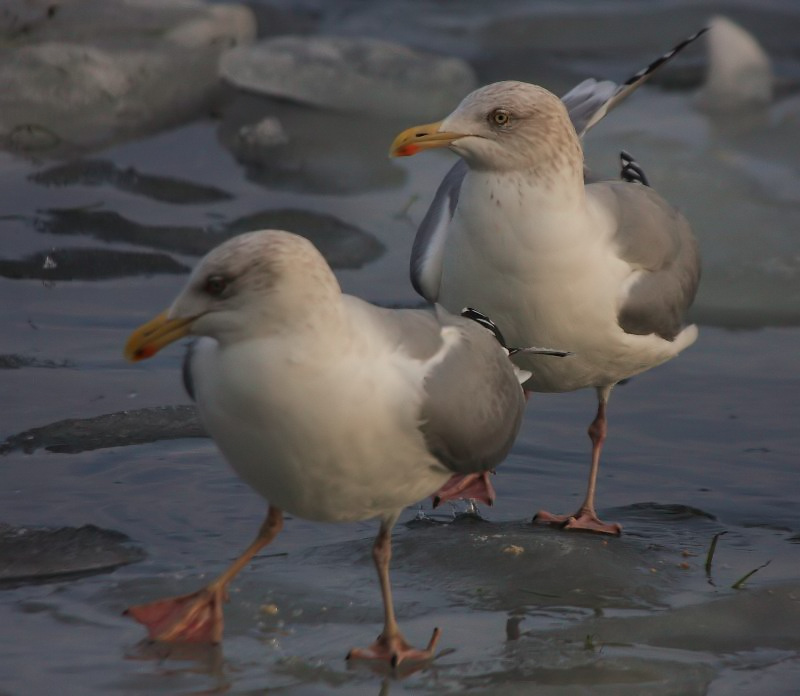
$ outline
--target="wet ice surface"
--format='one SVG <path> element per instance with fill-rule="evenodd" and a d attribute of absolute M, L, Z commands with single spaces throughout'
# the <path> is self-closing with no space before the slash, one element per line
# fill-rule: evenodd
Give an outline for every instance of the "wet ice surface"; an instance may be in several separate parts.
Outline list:
<path fill-rule="evenodd" d="M 616 389 L 598 499 L 601 515 L 625 527 L 619 540 L 564 534 L 528 524 L 537 508 L 568 512 L 579 504 L 587 470 L 593 393 L 533 396 L 514 451 L 493 480 L 499 500 L 480 523 L 422 506 L 433 522 L 412 522 L 417 510 L 407 510 L 396 530 L 393 575 L 399 620 L 411 641 L 424 644 L 435 624 L 443 628 L 441 655 L 429 669 L 396 682 L 342 660 L 350 647 L 368 644 L 381 628 L 381 602 L 369 554 L 375 523 L 327 526 L 292 518 L 279 538 L 236 581 L 226 613 L 226 638 L 221 650 L 164 652 L 141 646 L 142 628 L 119 615 L 128 604 L 193 590 L 224 567 L 255 534 L 264 512 L 263 502 L 231 474 L 199 427 L 180 383 L 180 348 L 138 366 L 124 364 L 121 349 L 130 330 L 166 306 L 186 275 L 159 271 L 162 256 L 185 268 L 225 236 L 259 226 L 295 227 L 325 247 L 346 290 L 385 304 L 414 304 L 406 269 L 414 227 L 452 156 L 434 153 L 392 163 L 384 155 L 397 130 L 423 120 L 347 117 L 248 95 L 232 95 L 215 120 L 199 113 L 182 126 L 58 161 L 0 154 L 0 219 L 4 241 L 0 290 L 5 329 L 0 337 L 2 522 L 14 528 L 94 528 L 125 534 L 147 557 L 106 574 L 14 587 L 0 593 L 0 682 L 3 693 L 41 693 L 57 685 L 64 694 L 284 693 L 667 694 L 795 694 L 800 683 L 800 486 L 796 476 L 800 436 L 800 288 L 798 102 L 790 95 L 746 119 L 721 120 L 697 110 L 694 93 L 705 57 L 699 48 L 661 78 L 678 89 L 645 88 L 588 135 L 588 164 L 612 176 L 622 147 L 635 154 L 653 185 L 687 213 L 701 242 L 706 270 L 694 314 L 701 323 L 700 341 L 679 358 Z M 537 80 L 561 94 L 585 76 L 624 78 L 700 25 L 715 8 L 663 2 L 648 10 L 602 2 L 580 12 L 539 11 L 529 3 L 475 4 L 456 14 L 447 3 L 309 3 L 292 16 L 274 13 L 275 26 L 384 38 L 468 59 L 482 80 L 510 77 Z M 784 80 L 800 76 L 793 4 L 742 5 L 734 18 L 759 35 Z M 84 537 L 65 559 L 103 562 L 96 538 Z M 265 121 L 282 137 L 242 141 L 242 129 Z M 78 270 L 71 276 L 48 274 L 63 258 Z M 721 531 L 711 569 L 704 568 L 711 540 Z M 69 573 L 69 564 L 55 552 L 47 561 Z"/>
<path fill-rule="evenodd" d="M 33 529 L 12 527 L 8 525 L 0 525 L 0 587 L 6 588 L 28 583 L 52 581 L 63 578 L 74 578 L 95 573 L 108 572 L 120 566 L 141 560 L 144 556 L 142 550 L 132 546 L 128 537 L 118 532 L 100 529 L 92 525 L 85 525 L 79 528 Z"/>

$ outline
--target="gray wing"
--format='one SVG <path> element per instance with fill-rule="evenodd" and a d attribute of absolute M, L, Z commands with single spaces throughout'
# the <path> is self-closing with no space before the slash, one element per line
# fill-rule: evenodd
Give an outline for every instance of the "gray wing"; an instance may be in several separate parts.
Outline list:
<path fill-rule="evenodd" d="M 449 225 L 457 205 L 462 181 L 468 170 L 466 162 L 460 158 L 444 177 L 425 216 L 420 224 L 413 244 L 410 265 L 411 281 L 415 291 L 431 303 L 437 302 L 440 287 L 443 257 Z M 591 78 L 583 81 L 562 97 L 576 131 L 580 137 L 652 76 L 653 72 L 670 60 L 679 52 L 709 29 L 704 28 L 683 41 L 620 85 L 610 81 L 598 81 Z"/>
<path fill-rule="evenodd" d="M 420 295 L 433 304 L 437 301 L 440 287 L 443 258 L 449 224 L 457 207 L 462 181 L 468 169 L 465 160 L 459 159 L 444 177 L 425 216 L 420 224 L 413 244 L 410 265 L 410 274 L 413 287 Z"/>
<path fill-rule="evenodd" d="M 565 105 L 575 130 L 580 138 L 593 125 L 603 117 L 609 110 L 608 103 L 620 86 L 611 81 L 599 81 L 591 78 L 585 80 L 561 97 L 562 101 Z M 602 111 L 602 115 L 596 116 Z"/>
<path fill-rule="evenodd" d="M 619 309 L 618 323 L 627 333 L 645 335 L 654 333 L 668 340 L 673 340 L 683 327 L 685 314 L 694 299 L 700 279 L 700 259 L 696 241 L 685 217 L 650 188 L 621 182 L 604 182 L 587 186 L 587 194 L 598 197 L 617 219 L 618 223 L 615 239 L 619 256 L 642 273 L 630 288 Z"/>
<path fill-rule="evenodd" d="M 188 343 L 182 366 L 182 381 L 186 392 L 192 401 L 196 401 L 196 392 L 195 385 L 197 381 L 196 373 L 198 358 L 202 351 L 212 349 L 217 340 L 209 337 L 199 337 Z"/>
<path fill-rule="evenodd" d="M 525 406 L 524 395 L 515 371 L 507 355 L 489 331 L 474 322 L 450 315 L 441 310 L 440 317 L 446 324 L 457 326 L 462 332 L 462 339 L 451 351 L 443 362 L 435 367 L 429 375 L 426 384 L 427 398 L 422 408 L 423 423 L 421 427 L 431 452 L 455 473 L 472 473 L 493 469 L 506 457 L 519 431 Z"/>
<path fill-rule="evenodd" d="M 187 346 L 182 365 L 182 379 L 185 390 L 192 401 L 196 401 L 194 385 L 194 379 L 192 371 L 192 362 L 196 349 L 196 345 L 197 341 L 193 341 Z"/>
<path fill-rule="evenodd" d="M 422 405 L 420 429 L 432 454 L 455 473 L 470 473 L 492 469 L 500 463 L 510 450 L 521 424 L 525 400 L 515 369 L 506 352 L 489 331 L 473 321 L 454 316 L 439 308 L 424 310 L 391 310 L 373 306 L 346 295 L 346 302 L 358 304 L 358 311 L 367 314 L 365 321 L 379 325 L 381 333 L 408 355 L 424 361 L 435 355 L 443 345 L 441 333 L 442 325 L 458 327 L 462 337 L 429 373 L 425 383 L 426 395 Z"/>
<path fill-rule="evenodd" d="M 651 77 L 653 73 L 708 30 L 707 26 L 684 40 L 644 68 L 633 75 L 620 85 L 607 81 L 599 82 L 590 78 L 582 82 L 562 97 L 577 133 L 581 137 L 608 113 Z"/>

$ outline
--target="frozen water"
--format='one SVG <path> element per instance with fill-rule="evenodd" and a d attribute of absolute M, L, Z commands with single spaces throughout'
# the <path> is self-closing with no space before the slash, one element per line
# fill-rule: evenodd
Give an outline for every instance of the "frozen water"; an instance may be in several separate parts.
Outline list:
<path fill-rule="evenodd" d="M 92 418 L 63 420 L 9 436 L 0 446 L 0 456 L 19 450 L 30 453 L 42 448 L 52 452 L 76 453 L 103 448 L 120 447 L 169 439 L 208 437 L 199 420 L 194 406 L 182 405 L 128 410 L 106 414 Z M 30 362 L 27 366 L 41 366 Z"/>
<path fill-rule="evenodd" d="M 396 527 L 393 578 L 399 620 L 409 640 L 423 644 L 435 624 L 444 629 L 440 655 L 430 668 L 397 680 L 342 660 L 348 649 L 372 641 L 383 617 L 370 551 L 376 524 L 326 526 L 295 519 L 232 586 L 223 647 L 208 651 L 147 650 L 140 627 L 119 615 L 131 603 L 195 589 L 225 566 L 252 537 L 264 515 L 264 502 L 232 475 L 202 431 L 180 383 L 180 347 L 138 365 L 125 364 L 120 353 L 128 333 L 174 298 L 186 276 L 170 273 L 49 283 L 38 276 L 48 255 L 62 268 L 58 249 L 97 251 L 165 254 L 187 267 L 225 236 L 256 227 L 283 226 L 304 231 L 325 249 L 345 290 L 394 307 L 418 303 L 406 275 L 413 231 L 453 155 L 439 152 L 395 162 L 385 156 L 394 134 L 424 118 L 333 111 L 226 89 L 212 111 L 183 125 L 56 164 L 0 152 L 0 208 L 5 260 L 31 264 L 32 278 L 0 278 L 0 412 L 3 521 L 15 529 L 97 528 L 124 532 L 148 557 L 108 573 L 15 586 L 0 592 L 0 687 L 4 693 L 147 694 L 203 693 L 370 694 L 375 693 L 712 696 L 795 695 L 800 672 L 798 427 L 800 403 L 797 163 L 800 159 L 797 100 L 776 90 L 772 105 L 753 114 L 706 114 L 695 107 L 708 56 L 699 43 L 588 134 L 587 163 L 601 175 L 617 177 L 619 150 L 632 151 L 653 185 L 686 213 L 700 238 L 706 268 L 694 316 L 701 323 L 700 340 L 679 358 L 615 389 L 598 493 L 601 517 L 623 524 L 623 537 L 607 540 L 530 526 L 536 508 L 570 513 L 579 505 L 588 466 L 587 426 L 596 404 L 592 392 L 532 396 L 519 440 L 493 479 L 498 503 L 480 511 L 484 521 L 422 505 L 425 518 Z M 387 0 L 272 0 L 256 8 L 261 36 L 283 32 L 374 37 L 469 61 L 482 81 L 522 77 L 562 93 L 587 76 L 621 80 L 706 22 L 714 6 L 670 0 L 653 4 L 574 0 L 556 3 Z M 49 3 L 8 1 L 0 9 L 1 51 L 56 42 L 87 48 L 100 66 L 128 33 L 133 53 L 163 42 L 172 29 L 208 16 L 193 2 L 127 1 L 125 15 L 113 2 L 74 1 L 47 17 Z M 799 10 L 793 0 L 739 3 L 724 10 L 762 44 L 782 85 L 800 76 Z M 143 93 L 137 108 L 149 113 L 192 78 L 193 64 L 183 64 L 156 80 L 165 94 Z M 55 151 L 50 122 L 21 126 L 13 136 Z M 88 113 L 86 147 L 105 115 Z M 255 144 L 240 135 L 263 123 L 267 134 Z M 704 566 L 712 538 L 722 531 L 709 573 Z M 87 542 L 80 563 L 103 559 Z M 278 120 L 287 141 L 272 143 L 271 128 Z M 61 11 L 61 30 L 49 28 Z"/>
<path fill-rule="evenodd" d="M 125 534 L 88 525 L 77 528 L 16 528 L 6 524 L 0 524 L 0 588 L 6 588 L 20 584 L 55 580 L 67 577 L 75 578 L 95 573 L 109 572 L 120 566 L 139 561 L 145 557 L 143 551 L 130 544 L 130 540 Z"/>
<path fill-rule="evenodd" d="M 368 38 L 351 38 L 331 36 L 284 36 L 264 40 L 254 46 L 243 46 L 228 52 L 221 61 L 220 68 L 222 77 L 239 88 L 338 111 L 415 118 L 432 118 L 453 109 L 463 96 L 476 86 L 475 76 L 468 64 L 458 59 L 438 56 L 413 50 L 399 44 Z"/>
<path fill-rule="evenodd" d="M 209 6 L 195 0 L 169 0 L 165 2 L 125 2 L 121 0 L 83 0 L 79 2 L 56 3 L 31 9 L 14 4 L 3 11 L 5 33 L 9 40 L 0 44 L 0 140 L 13 150 L 56 155 L 90 148 L 150 131 L 196 116 L 209 104 L 217 86 L 217 65 L 220 55 L 231 46 L 252 41 L 255 35 L 255 18 L 242 6 Z"/>

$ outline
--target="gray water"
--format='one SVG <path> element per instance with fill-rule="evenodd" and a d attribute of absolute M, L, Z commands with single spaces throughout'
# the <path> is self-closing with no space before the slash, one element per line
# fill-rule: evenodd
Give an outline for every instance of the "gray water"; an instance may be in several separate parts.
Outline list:
<path fill-rule="evenodd" d="M 398 617 L 409 640 L 422 645 L 435 625 L 443 628 L 440 655 L 428 669 L 399 678 L 343 661 L 349 647 L 367 645 L 381 629 L 381 602 L 369 552 L 376 524 L 322 525 L 290 518 L 282 534 L 233 584 L 221 649 L 187 651 L 146 646 L 142 627 L 120 615 L 129 604 L 193 590 L 222 570 L 255 535 L 265 504 L 230 472 L 210 441 L 200 436 L 180 383 L 181 350 L 174 348 L 145 363 L 129 366 L 120 355 L 128 332 L 170 303 L 198 256 L 229 234 L 264 226 L 288 226 L 326 246 L 344 290 L 386 305 L 416 304 L 406 271 L 414 230 L 453 155 L 438 152 L 390 162 L 385 153 L 396 131 L 424 120 L 332 113 L 224 89 L 213 109 L 68 153 L 0 151 L 0 295 L 5 328 L 0 337 L 0 466 L 0 649 L 0 694 L 421 693 L 522 694 L 794 694 L 800 691 L 800 358 L 800 105 L 792 86 L 800 82 L 800 12 L 792 2 L 715 3 L 427 3 L 402 0 L 381 3 L 265 2 L 258 7 L 262 33 L 279 30 L 380 36 L 467 59 L 482 82 L 511 77 L 536 81 L 561 94 L 586 76 L 623 79 L 722 10 L 756 34 L 770 54 L 784 90 L 754 118 L 713 118 L 695 108 L 706 54 L 695 46 L 588 134 L 587 161 L 598 172 L 615 177 L 619 149 L 632 151 L 655 187 L 687 214 L 700 240 L 706 272 L 692 316 L 701 326 L 699 342 L 678 358 L 615 389 L 598 490 L 599 514 L 624 526 L 620 539 L 569 534 L 529 525 L 537 508 L 571 512 L 584 494 L 594 393 L 532 396 L 520 438 L 494 479 L 498 500 L 480 522 L 421 504 L 428 520 L 416 521 L 417 509 L 407 510 L 394 533 L 393 579 Z M 290 141 L 275 157 L 249 158 L 234 145 L 240 126 L 277 116 Z M 711 567 L 705 568 L 710 543 L 721 531 Z"/>

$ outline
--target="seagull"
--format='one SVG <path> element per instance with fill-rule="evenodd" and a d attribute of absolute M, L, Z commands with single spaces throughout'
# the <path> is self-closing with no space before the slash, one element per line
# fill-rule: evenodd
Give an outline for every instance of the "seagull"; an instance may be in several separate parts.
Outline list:
<path fill-rule="evenodd" d="M 170 308 L 131 333 L 124 354 L 131 362 L 149 358 L 169 344 L 188 335 L 198 336 L 184 363 L 184 382 L 204 425 L 235 472 L 268 501 L 268 513 L 254 541 L 226 571 L 199 592 L 130 607 L 126 613 L 147 627 L 151 639 L 172 642 L 221 642 L 223 629 L 222 607 L 230 580 L 281 531 L 284 511 L 313 521 L 340 522 L 377 518 L 381 523 L 372 550 L 384 604 L 384 629 L 371 647 L 351 650 L 347 658 L 382 660 L 391 664 L 432 659 L 440 633 L 436 628 L 426 649 L 418 651 L 406 642 L 396 622 L 389 578 L 391 530 L 403 508 L 437 491 L 453 474 L 484 476 L 506 456 L 520 427 L 525 401 L 521 384 L 529 375 L 516 368 L 487 325 L 434 308 L 397 310 L 380 308 L 342 292 L 332 270 L 311 242 L 287 231 L 269 230 L 244 234 L 226 241 L 203 258 Z"/>
<path fill-rule="evenodd" d="M 588 431 L 593 447 L 586 497 L 573 515 L 555 515 L 541 509 L 533 520 L 569 529 L 619 535 L 622 526 L 600 520 L 595 510 L 595 491 L 602 447 L 607 435 L 606 406 L 614 385 L 673 358 L 697 339 L 697 326 L 684 326 L 683 318 L 695 295 L 701 274 L 697 245 L 686 218 L 648 186 L 643 170 L 623 151 L 623 175 L 620 181 L 594 181 L 585 173 L 581 136 L 652 75 L 653 71 L 702 34 L 704 28 L 619 86 L 609 81 L 586 80 L 560 99 L 541 86 L 515 81 L 497 82 L 472 91 L 444 121 L 406 129 L 396 137 L 389 151 L 392 156 L 408 156 L 424 150 L 446 147 L 462 157 L 443 179 L 418 230 L 412 250 L 411 281 L 418 294 L 449 309 L 471 305 L 489 314 L 502 328 L 510 344 L 563 345 L 574 353 L 569 360 L 554 361 L 523 353 L 513 356 L 516 363 L 533 374 L 524 385 L 526 390 L 555 393 L 594 387 L 599 406 Z"/>

